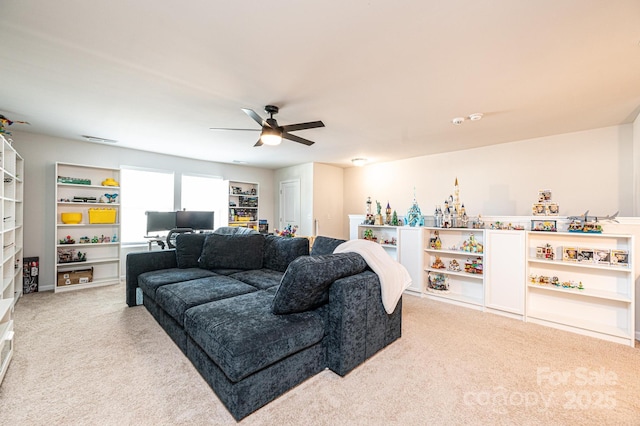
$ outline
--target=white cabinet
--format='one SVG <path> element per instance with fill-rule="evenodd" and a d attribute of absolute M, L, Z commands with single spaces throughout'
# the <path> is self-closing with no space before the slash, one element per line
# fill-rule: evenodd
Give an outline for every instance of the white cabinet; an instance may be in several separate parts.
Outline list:
<path fill-rule="evenodd" d="M 23 222 L 23 187 L 24 163 L 21 157 L 4 137 L 0 135 L 0 170 L 3 176 L 3 184 L 0 190 L 1 206 L 3 222 L 0 229 L 2 244 L 2 261 L 0 267 L 0 273 L 2 277 L 0 288 L 0 382 L 1 384 L 13 355 L 13 341 L 14 337 L 13 312 L 15 304 L 22 293 Z"/>
<path fill-rule="evenodd" d="M 485 230 L 486 239 L 485 252 L 485 309 L 489 312 L 501 314 L 519 319 L 524 319 L 525 297 L 525 249 L 526 235 L 524 231 L 512 230 Z"/>
<path fill-rule="evenodd" d="M 454 228 L 435 228 L 425 227 L 424 248 L 425 296 L 478 309 L 484 309 L 484 230 L 478 229 Z"/>
<path fill-rule="evenodd" d="M 229 181 L 228 222 L 228 226 L 239 226 L 251 228 L 258 230 L 259 216 L 259 187 L 257 183 L 233 181 Z"/>
<path fill-rule="evenodd" d="M 526 316 L 529 321 L 633 346 L 635 334 L 635 291 L 633 257 L 633 235 L 550 232 L 527 232 L 527 273 Z"/>
<path fill-rule="evenodd" d="M 66 291 L 119 283 L 120 279 L 120 192 L 120 170 L 116 169 L 65 163 L 56 163 L 55 198 L 56 206 L 55 231 L 55 257 L 56 261 L 55 274 L 53 278 L 55 292 Z"/>
<path fill-rule="evenodd" d="M 408 271 L 412 279 L 412 283 L 406 291 L 421 295 L 423 290 L 423 281 L 424 257 L 421 249 L 424 244 L 423 240 L 424 236 L 423 228 L 419 227 L 415 227 L 403 226 L 398 228 L 399 261 Z"/>

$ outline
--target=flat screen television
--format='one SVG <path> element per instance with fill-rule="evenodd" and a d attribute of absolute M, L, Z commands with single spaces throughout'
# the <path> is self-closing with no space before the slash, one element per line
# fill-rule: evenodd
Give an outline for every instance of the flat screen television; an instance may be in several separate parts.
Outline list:
<path fill-rule="evenodd" d="M 194 230 L 214 230 L 214 211 L 176 211 L 176 228 L 190 228 Z"/>
<path fill-rule="evenodd" d="M 147 217 L 147 226 L 146 230 L 147 234 L 154 232 L 167 231 L 176 228 L 176 212 L 169 212 L 147 211 L 145 213 Z"/>

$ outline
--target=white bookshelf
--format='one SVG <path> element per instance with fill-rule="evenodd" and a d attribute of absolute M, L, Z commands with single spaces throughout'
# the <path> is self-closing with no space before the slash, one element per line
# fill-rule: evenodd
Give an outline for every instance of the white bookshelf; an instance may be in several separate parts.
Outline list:
<path fill-rule="evenodd" d="M 24 161 L 5 137 L 0 134 L 0 170 L 3 176 L 3 184 L 0 190 L 2 216 L 3 220 L 1 228 L 2 256 L 0 271 L 2 278 L 0 292 L 0 383 L 2 382 L 12 358 L 14 349 L 14 326 L 13 313 L 15 305 L 22 294 L 23 225 L 23 189 Z"/>
<path fill-rule="evenodd" d="M 55 168 L 55 240 L 55 256 L 56 262 L 53 279 L 55 293 L 120 283 L 121 258 L 120 195 L 120 169 L 58 162 Z M 82 282 L 66 284 L 64 273 L 92 270 L 91 278 Z M 90 217 L 91 211 L 100 213 L 112 213 L 115 209 L 115 220 L 111 223 L 92 223 Z M 62 213 L 80 213 L 82 217 L 79 223 L 63 223 Z M 85 254 L 85 260 L 68 261 L 61 256 L 65 253 L 71 253 L 76 257 L 78 252 Z M 74 243 L 62 243 L 70 236 Z M 107 195 L 116 194 L 115 199 L 110 199 Z M 110 183 L 107 179 L 112 179 L 116 184 Z M 84 183 L 76 183 L 79 179 Z"/>

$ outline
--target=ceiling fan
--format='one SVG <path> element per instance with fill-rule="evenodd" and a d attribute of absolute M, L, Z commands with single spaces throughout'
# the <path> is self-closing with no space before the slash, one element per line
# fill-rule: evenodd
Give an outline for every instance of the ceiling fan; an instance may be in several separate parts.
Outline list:
<path fill-rule="evenodd" d="M 241 108 L 246 114 L 260 125 L 262 129 L 246 129 L 224 128 L 210 128 L 214 130 L 253 131 L 261 131 L 260 137 L 254 146 L 271 145 L 277 145 L 281 143 L 282 139 L 286 139 L 309 146 L 313 145 L 314 142 L 289 133 L 289 132 L 314 128 L 324 127 L 323 121 L 318 121 L 279 126 L 273 115 L 278 113 L 279 107 L 272 105 L 265 105 L 265 112 L 270 115 L 269 118 L 264 119 L 251 109 Z"/>

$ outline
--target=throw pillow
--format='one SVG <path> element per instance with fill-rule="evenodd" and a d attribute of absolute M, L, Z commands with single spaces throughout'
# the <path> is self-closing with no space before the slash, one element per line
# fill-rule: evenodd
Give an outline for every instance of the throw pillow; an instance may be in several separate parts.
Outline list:
<path fill-rule="evenodd" d="M 265 236 L 263 267 L 274 271 L 285 272 L 289 264 L 298 257 L 305 255 L 309 255 L 309 240 L 306 238 L 291 238 L 272 235 Z"/>
<path fill-rule="evenodd" d="M 209 234 L 204 241 L 202 253 L 199 260 L 199 267 L 205 269 L 213 270 L 218 269 L 233 269 L 246 270 L 261 269 L 263 261 L 264 235 L 258 234 L 243 234 L 227 235 Z"/>
<path fill-rule="evenodd" d="M 182 233 L 176 236 L 176 259 L 178 268 L 195 268 L 199 266 L 198 260 L 201 254 L 204 242 L 207 234 Z"/>
<path fill-rule="evenodd" d="M 314 243 L 311 250 L 311 255 L 323 255 L 332 254 L 335 248 L 339 245 L 345 242 L 345 240 L 337 239 L 329 237 L 319 236 L 315 238 Z"/>
<path fill-rule="evenodd" d="M 288 314 L 302 312 L 314 309 L 328 302 L 329 298 L 329 288 L 335 280 L 362 272 L 366 269 L 367 265 L 363 258 L 358 253 L 342 253 L 336 254 L 313 256 L 302 256 L 291 262 L 284 275 L 272 303 L 272 313 L 277 314 Z"/>

